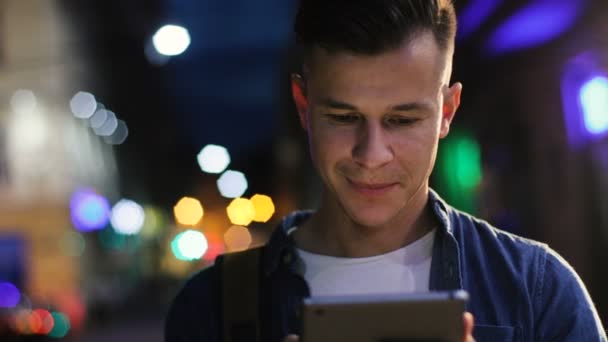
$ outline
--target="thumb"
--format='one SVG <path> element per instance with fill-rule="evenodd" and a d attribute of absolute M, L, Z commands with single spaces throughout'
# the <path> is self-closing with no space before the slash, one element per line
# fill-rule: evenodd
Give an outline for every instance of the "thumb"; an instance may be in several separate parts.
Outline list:
<path fill-rule="evenodd" d="M 464 338 L 463 340 L 468 342 L 470 341 L 474 341 L 473 336 L 474 321 L 474 317 L 471 313 L 467 312 L 466 311 L 463 315 L 464 329 Z"/>

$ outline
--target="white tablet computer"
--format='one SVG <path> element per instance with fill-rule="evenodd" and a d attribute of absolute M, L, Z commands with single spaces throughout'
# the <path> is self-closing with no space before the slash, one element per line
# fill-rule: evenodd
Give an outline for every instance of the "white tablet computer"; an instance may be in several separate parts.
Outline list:
<path fill-rule="evenodd" d="M 428 342 L 452 342 L 461 341 L 464 333 L 463 315 L 468 295 L 464 290 L 448 292 L 430 292 L 399 295 L 310 297 L 304 300 L 303 306 L 302 325 L 302 342 L 406 342 L 421 341 Z"/>

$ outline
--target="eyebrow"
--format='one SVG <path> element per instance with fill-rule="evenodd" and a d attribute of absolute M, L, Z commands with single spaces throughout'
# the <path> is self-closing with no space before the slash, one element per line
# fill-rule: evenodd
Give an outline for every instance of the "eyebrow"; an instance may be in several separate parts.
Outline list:
<path fill-rule="evenodd" d="M 319 102 L 322 106 L 334 109 L 343 110 L 358 110 L 358 108 L 351 104 L 333 99 L 329 98 L 324 98 Z M 421 109 L 428 109 L 432 107 L 428 104 L 423 102 L 412 102 L 410 103 L 405 103 L 396 105 L 391 107 L 390 109 L 396 111 L 402 111 L 406 112 Z"/>

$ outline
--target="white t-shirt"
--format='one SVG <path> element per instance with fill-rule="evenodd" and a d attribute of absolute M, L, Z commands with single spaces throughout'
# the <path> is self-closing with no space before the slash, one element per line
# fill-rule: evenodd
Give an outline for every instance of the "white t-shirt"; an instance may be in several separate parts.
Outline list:
<path fill-rule="evenodd" d="M 312 296 L 386 294 L 396 294 L 412 292 L 423 292 L 429 290 L 429 279 L 435 230 L 435 229 L 416 241 L 400 249 L 384 254 L 370 257 L 354 258 L 343 258 L 316 254 L 297 249 L 298 253 L 305 265 L 303 275 L 310 287 Z"/>

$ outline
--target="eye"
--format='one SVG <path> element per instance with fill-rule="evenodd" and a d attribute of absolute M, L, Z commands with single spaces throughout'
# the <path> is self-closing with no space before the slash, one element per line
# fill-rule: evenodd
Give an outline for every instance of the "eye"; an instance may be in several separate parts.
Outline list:
<path fill-rule="evenodd" d="M 392 126 L 408 126 L 418 121 L 418 119 L 399 116 L 391 116 L 393 117 L 389 117 L 386 119 L 386 123 Z"/>
<path fill-rule="evenodd" d="M 338 124 L 349 124 L 356 123 L 359 119 L 359 115 L 353 114 L 325 114 L 325 117 L 329 119 L 330 122 Z"/>

